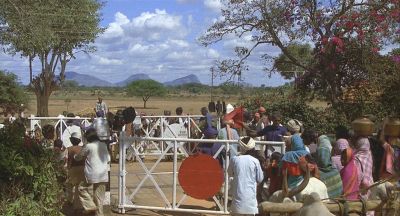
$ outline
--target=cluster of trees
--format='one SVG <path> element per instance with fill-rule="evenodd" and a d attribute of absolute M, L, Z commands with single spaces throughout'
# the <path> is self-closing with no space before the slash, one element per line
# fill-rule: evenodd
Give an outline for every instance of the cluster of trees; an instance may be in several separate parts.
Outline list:
<path fill-rule="evenodd" d="M 65 72 L 68 62 L 75 57 L 77 52 L 92 52 L 95 50 L 92 44 L 96 38 L 103 30 L 100 25 L 102 3 L 96 0 L 59 1 L 51 0 L 33 1 L 15 0 L 11 1 L 5 0 L 0 0 L 0 44 L 3 45 L 5 52 L 13 55 L 17 54 L 29 60 L 30 88 L 36 93 L 38 116 L 48 116 L 48 103 L 50 95 L 59 88 L 65 77 Z M 33 76 L 33 63 L 38 63 L 41 67 L 37 76 Z"/>
<path fill-rule="evenodd" d="M 240 77 L 247 70 L 246 59 L 251 55 L 258 53 L 260 49 L 253 53 L 256 48 L 265 45 L 277 46 L 283 53 L 278 58 L 270 57 L 266 51 L 261 55 L 265 61 L 274 61 L 273 68 L 265 68 L 272 72 L 280 72 L 286 77 L 291 79 L 294 75 L 293 71 L 299 71 L 296 78 L 296 86 L 298 91 L 311 100 L 316 95 L 321 96 L 334 107 L 339 107 L 343 103 L 342 96 L 347 89 L 366 81 L 371 84 L 378 83 L 383 79 L 391 80 L 390 74 L 398 74 L 398 66 L 394 59 L 398 59 L 398 55 L 380 55 L 379 51 L 386 44 L 399 44 L 399 38 L 400 0 L 367 0 L 363 1 L 345 0 L 334 0 L 330 1 L 318 0 L 282 0 L 278 1 L 258 0 L 249 1 L 243 0 L 230 0 L 225 2 L 222 12 L 222 18 L 215 22 L 199 40 L 206 46 L 219 42 L 225 37 L 235 36 L 240 38 L 251 34 L 253 47 L 236 47 L 237 59 L 229 59 L 218 61 L 213 70 L 221 74 L 229 74 Z M 381 71 L 380 67 L 385 67 L 385 73 Z M 383 74 L 388 77 L 382 78 Z"/>

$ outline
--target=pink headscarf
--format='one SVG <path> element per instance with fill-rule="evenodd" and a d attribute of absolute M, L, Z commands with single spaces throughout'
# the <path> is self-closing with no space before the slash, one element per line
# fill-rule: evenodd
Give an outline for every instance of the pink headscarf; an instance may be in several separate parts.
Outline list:
<path fill-rule="evenodd" d="M 334 155 L 340 155 L 342 151 L 349 147 L 349 143 L 347 139 L 345 139 L 341 138 L 337 140 L 334 147 L 333 151 Z"/>
<path fill-rule="evenodd" d="M 333 154 L 332 159 L 331 157 L 333 167 L 335 167 L 339 172 L 343 167 L 343 165 L 341 163 L 341 161 L 340 156 L 342 151 L 349 147 L 349 144 L 347 140 L 342 138 L 337 140 L 333 148 Z"/>
<path fill-rule="evenodd" d="M 357 140 L 357 148 L 355 152 L 355 159 L 358 170 L 358 179 L 360 186 L 363 185 L 361 186 L 367 187 L 373 184 L 373 179 L 372 175 L 373 163 L 372 155 L 370 149 L 370 144 L 368 138 L 362 137 Z"/>

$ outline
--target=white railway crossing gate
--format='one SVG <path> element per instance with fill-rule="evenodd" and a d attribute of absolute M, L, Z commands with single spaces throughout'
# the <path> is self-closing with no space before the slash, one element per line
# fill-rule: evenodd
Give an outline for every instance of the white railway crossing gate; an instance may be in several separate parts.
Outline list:
<path fill-rule="evenodd" d="M 141 209 L 165 211 L 180 212 L 189 212 L 211 214 L 229 214 L 228 200 L 229 196 L 228 192 L 229 188 L 229 177 L 227 172 L 229 164 L 229 153 L 230 145 L 234 144 L 238 144 L 238 140 L 219 140 L 201 139 L 179 138 L 169 138 L 163 137 L 159 138 L 149 137 L 127 137 L 123 131 L 120 136 L 120 142 L 119 149 L 120 153 L 118 183 L 118 211 L 123 214 L 129 209 Z M 185 147 L 191 143 L 218 143 L 222 144 L 221 146 L 213 156 L 214 158 L 223 157 L 224 161 L 223 169 L 224 177 L 224 182 L 219 196 L 215 195 L 211 198 L 215 204 L 215 210 L 205 210 L 195 206 L 187 207 L 182 205 L 188 197 L 185 193 L 179 194 L 178 191 L 183 191 L 178 181 L 178 177 L 180 165 L 178 161 L 178 154 L 186 158 L 190 156 Z M 156 162 L 148 168 L 141 158 L 137 147 L 131 144 L 138 141 L 141 142 L 151 141 L 158 142 L 166 142 L 166 147 L 158 155 L 154 153 L 151 155 L 156 156 Z M 140 173 L 141 177 L 137 184 L 131 185 L 127 183 L 127 176 L 134 175 L 138 176 L 140 174 L 128 173 L 126 167 L 126 150 L 133 147 L 133 151 L 141 168 Z M 151 182 L 151 185 L 157 192 L 162 201 L 158 204 L 142 203 L 136 202 L 139 191 L 142 190 L 146 181 Z M 155 170 L 162 160 L 170 151 L 170 149 L 173 157 L 172 164 L 172 170 L 165 172 L 156 172 Z M 168 194 L 165 187 L 160 186 L 160 180 L 172 177 L 172 193 Z M 273 142 L 257 141 L 256 145 L 268 145 L 276 147 L 284 152 L 284 142 Z M 133 190 L 128 190 L 128 187 L 133 188 Z"/>

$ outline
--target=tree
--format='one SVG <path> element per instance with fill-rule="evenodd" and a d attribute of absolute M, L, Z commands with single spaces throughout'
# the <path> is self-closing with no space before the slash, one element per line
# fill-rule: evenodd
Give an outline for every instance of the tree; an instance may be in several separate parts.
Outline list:
<path fill-rule="evenodd" d="M 379 101 L 386 110 L 387 110 L 388 114 L 398 116 L 400 115 L 400 91 L 399 87 L 400 83 L 400 78 L 399 74 L 400 70 L 400 48 L 394 50 L 386 55 L 376 59 L 370 64 L 369 70 L 372 78 L 371 86 L 374 86 L 380 94 Z"/>
<path fill-rule="evenodd" d="M 10 112 L 18 112 L 21 107 L 21 104 L 26 104 L 27 100 L 27 98 L 25 95 L 23 90 L 16 81 L 17 79 L 15 75 L 10 73 L 4 73 L 6 72 L 0 70 L 0 114 L 6 114 Z"/>
<path fill-rule="evenodd" d="M 15 55 L 17 53 L 24 57 L 28 58 L 30 75 L 30 88 L 35 92 L 37 100 L 37 116 L 48 116 L 48 104 L 49 98 L 53 91 L 59 88 L 65 77 L 65 71 L 67 63 L 75 56 L 77 52 L 90 52 L 94 51 L 94 47 L 90 45 L 103 30 L 99 25 L 101 15 L 99 11 L 103 5 L 96 0 L 83 0 L 69 1 L 49 0 L 35 1 L 13 0 L 0 0 L 0 42 L 4 47 L 5 52 Z M 37 76 L 33 77 L 33 63 L 41 64 L 41 68 L 40 72 Z"/>
<path fill-rule="evenodd" d="M 67 98 L 64 100 L 64 104 L 65 103 L 67 108 L 67 112 L 69 112 L 69 105 L 72 101 L 71 98 Z"/>
<path fill-rule="evenodd" d="M 230 59 L 219 61 L 215 70 L 221 73 L 231 73 L 240 77 L 247 68 L 245 61 L 257 47 L 267 44 L 277 46 L 292 64 L 306 71 L 296 82 L 304 92 L 317 92 L 334 105 L 338 104 L 344 87 L 353 85 L 366 77 L 366 72 L 363 67 L 357 69 L 355 73 L 350 74 L 351 79 L 347 79 L 348 72 L 355 68 L 347 58 L 349 50 L 352 55 L 361 50 L 368 50 L 367 56 L 375 53 L 387 42 L 396 42 L 398 30 L 398 21 L 400 17 L 400 0 L 334 0 L 330 1 L 318 0 L 282 0 L 278 1 L 260 0 L 249 1 L 245 0 L 226 0 L 222 12 L 223 17 L 214 23 L 199 40 L 206 46 L 221 40 L 225 37 L 234 35 L 239 38 L 251 35 L 253 44 L 251 47 L 238 47 L 234 49 L 239 59 Z M 288 50 L 289 45 L 301 41 L 307 41 L 314 47 L 313 54 L 314 60 L 312 65 L 302 61 Z M 267 60 L 273 58 L 265 52 L 262 56 Z M 362 76 L 355 80 L 355 74 L 362 72 Z M 359 54 L 350 59 L 360 58 Z"/>
<path fill-rule="evenodd" d="M 274 69 L 276 69 L 285 79 L 289 79 L 296 78 L 300 76 L 301 76 L 304 71 L 304 69 L 292 63 L 285 54 L 281 53 L 274 61 Z M 308 44 L 302 44 L 294 43 L 288 45 L 287 49 L 289 53 L 305 65 L 309 65 L 311 64 L 313 59 L 312 50 L 311 46 Z"/>
<path fill-rule="evenodd" d="M 156 81 L 152 80 L 138 80 L 131 83 L 127 86 L 127 92 L 129 96 L 135 96 L 142 97 L 142 99 L 144 103 L 144 108 L 146 108 L 146 104 L 150 97 L 157 96 L 164 96 L 167 92 L 166 88 L 160 83 Z"/>

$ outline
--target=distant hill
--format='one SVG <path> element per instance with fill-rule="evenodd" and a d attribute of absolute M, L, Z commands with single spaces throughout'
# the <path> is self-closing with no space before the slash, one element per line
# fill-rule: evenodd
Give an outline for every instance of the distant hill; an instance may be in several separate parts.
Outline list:
<path fill-rule="evenodd" d="M 96 86 L 101 87 L 109 87 L 114 86 L 114 84 L 95 77 L 94 76 L 81 74 L 74 72 L 65 72 L 65 79 L 67 80 L 71 80 L 75 81 L 81 86 L 92 87 Z"/>
<path fill-rule="evenodd" d="M 130 83 L 134 81 L 141 80 L 145 80 L 152 79 L 146 74 L 141 73 L 139 74 L 134 74 L 130 76 L 126 79 L 122 81 L 116 83 L 112 83 L 95 77 L 96 76 L 87 75 L 74 72 L 66 72 L 65 74 L 66 80 L 72 80 L 77 82 L 80 86 L 93 87 L 124 87 Z M 201 84 L 201 83 L 196 75 L 191 74 L 187 76 L 183 77 L 168 82 L 162 83 L 166 86 L 177 86 L 196 83 L 197 84 Z"/>
<path fill-rule="evenodd" d="M 137 80 L 145 80 L 152 79 L 146 74 L 134 74 L 132 75 L 126 79 L 120 82 L 115 83 L 115 86 L 122 87 L 124 87 L 130 83 Z"/>
<path fill-rule="evenodd" d="M 197 83 L 201 84 L 201 83 L 197 76 L 192 74 L 189 75 L 181 78 L 179 78 L 168 82 L 164 82 L 164 85 L 169 86 L 177 86 L 192 83 Z"/>

